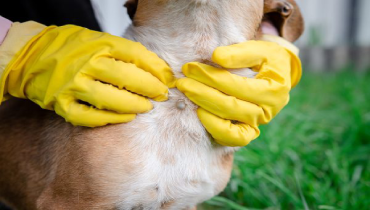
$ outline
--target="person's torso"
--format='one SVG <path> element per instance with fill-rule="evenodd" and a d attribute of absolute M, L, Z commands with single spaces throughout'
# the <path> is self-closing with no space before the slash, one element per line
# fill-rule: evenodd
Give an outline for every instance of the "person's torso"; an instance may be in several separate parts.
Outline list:
<path fill-rule="evenodd" d="M 57 25 L 59 26 L 69 24 L 79 25 L 80 26 L 95 30 L 108 32 L 115 35 L 122 35 L 124 30 L 130 22 L 123 5 L 126 0 L 65 0 L 61 1 L 55 0 L 56 1 L 46 0 L 13 0 L 11 1 L 5 1 L 1 3 L 0 10 L 0 15 L 14 22 L 23 22 L 31 20 L 47 25 Z"/>

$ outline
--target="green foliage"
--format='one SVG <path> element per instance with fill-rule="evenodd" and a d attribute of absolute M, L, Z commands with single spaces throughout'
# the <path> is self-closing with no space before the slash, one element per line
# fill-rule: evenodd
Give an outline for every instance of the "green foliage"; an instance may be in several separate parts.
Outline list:
<path fill-rule="evenodd" d="M 370 104 L 370 74 L 360 74 L 347 71 L 339 73 L 310 73 L 305 75 L 298 87 L 293 90 L 290 103 L 270 124 L 261 128 L 261 136 L 256 140 L 236 154 L 234 168 L 230 182 L 226 190 L 219 196 L 206 203 L 200 209 L 244 210 L 259 209 L 354 209 L 358 210 L 370 209 Z"/>
<path fill-rule="evenodd" d="M 312 26 L 307 29 L 308 33 L 308 44 L 311 46 L 321 46 L 323 43 L 322 39 L 323 35 L 321 34 L 323 30 L 320 30 L 320 27 L 314 26 Z"/>

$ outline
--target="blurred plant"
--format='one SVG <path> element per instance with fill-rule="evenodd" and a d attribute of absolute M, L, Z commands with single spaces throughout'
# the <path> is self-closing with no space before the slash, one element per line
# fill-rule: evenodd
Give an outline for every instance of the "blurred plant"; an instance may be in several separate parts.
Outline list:
<path fill-rule="evenodd" d="M 311 46 L 319 46 L 323 44 L 322 35 L 320 32 L 320 27 L 316 26 L 312 26 L 307 29 L 308 33 L 308 44 Z"/>

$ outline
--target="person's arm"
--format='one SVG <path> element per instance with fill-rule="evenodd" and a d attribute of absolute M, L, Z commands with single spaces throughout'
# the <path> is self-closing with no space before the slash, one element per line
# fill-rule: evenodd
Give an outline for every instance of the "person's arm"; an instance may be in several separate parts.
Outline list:
<path fill-rule="evenodd" d="M 0 46 L 1 46 L 5 39 L 10 28 L 12 24 L 12 22 L 11 21 L 1 16 L 0 17 Z M 1 65 L 1 60 L 5 57 L 0 54 L 0 79 L 5 69 L 4 65 Z M 7 96 L 1 97 L 0 95 L 0 105 L 2 101 L 7 99 Z"/>
<path fill-rule="evenodd" d="M 13 23 L 9 20 L 1 16 L 0 17 L 0 47 L 3 42 L 12 24 Z"/>
<path fill-rule="evenodd" d="M 191 100 L 200 107 L 198 110 L 198 117 L 206 129 L 213 137 L 216 142 L 225 146 L 245 146 L 260 135 L 259 125 L 269 123 L 283 108 L 288 103 L 290 90 L 298 83 L 301 77 L 301 62 L 297 55 L 298 51 L 296 47 L 290 43 L 278 37 L 269 37 L 270 41 L 278 42 L 282 45 L 265 41 L 250 41 L 243 43 L 230 46 L 220 47 L 216 49 L 213 55 L 213 61 L 225 69 L 217 68 L 207 65 L 199 63 L 192 63 L 186 64 L 183 68 L 183 72 L 187 78 L 180 79 L 177 83 L 177 87 L 181 91 Z M 238 69 L 240 68 L 250 68 L 258 73 L 255 78 L 246 78 L 231 73 L 226 69 Z"/>
<path fill-rule="evenodd" d="M 68 121 L 75 125 L 92 127 L 110 124 L 127 122 L 133 120 L 138 113 L 145 113 L 153 108 L 148 98 L 158 101 L 168 100 L 168 87 L 174 87 L 174 80 L 172 72 L 168 65 L 154 53 L 149 51 L 142 44 L 107 34 L 72 25 L 58 27 L 54 26 L 47 27 L 33 21 L 22 23 L 13 23 L 6 38 L 0 48 L 0 68 L 3 69 L 0 75 L 0 101 L 6 96 L 29 99 L 36 103 L 44 109 L 53 110 Z"/>

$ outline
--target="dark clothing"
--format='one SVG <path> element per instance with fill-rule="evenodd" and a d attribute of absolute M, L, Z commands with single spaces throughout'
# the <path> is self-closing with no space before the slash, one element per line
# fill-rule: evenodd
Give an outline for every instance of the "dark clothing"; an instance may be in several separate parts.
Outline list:
<path fill-rule="evenodd" d="M 101 31 L 101 29 L 94 14 L 94 12 L 90 0 L 2 0 L 0 7 L 0 15 L 14 22 L 23 22 L 31 20 L 47 25 L 57 25 L 59 26 L 68 24 L 72 24 L 77 25 L 91 29 Z"/>

